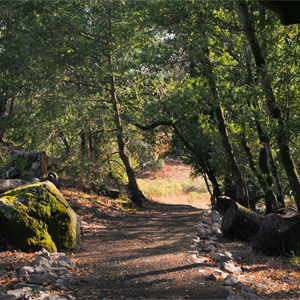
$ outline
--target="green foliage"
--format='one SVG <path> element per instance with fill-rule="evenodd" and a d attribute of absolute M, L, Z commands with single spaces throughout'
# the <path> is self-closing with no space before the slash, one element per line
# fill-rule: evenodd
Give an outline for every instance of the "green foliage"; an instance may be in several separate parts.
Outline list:
<path fill-rule="evenodd" d="M 8 153 L 3 153 L 5 154 L 1 154 L 0 157 L 0 166 L 4 166 L 7 162 L 8 164 L 8 162 L 10 158 L 10 154 Z"/>
<path fill-rule="evenodd" d="M 162 159 L 168 150 L 178 153 L 185 163 L 191 165 L 195 174 L 206 174 L 212 170 L 220 186 L 225 186 L 225 178 L 231 176 L 215 113 L 216 104 L 222 108 L 230 142 L 243 178 L 251 193 L 260 189 L 256 176 L 250 167 L 240 143 L 240 137 L 244 135 L 253 154 L 253 160 L 258 166 L 261 143 L 257 124 L 261 126 L 264 135 L 270 142 L 285 196 L 289 196 L 291 188 L 278 155 L 275 138 L 282 129 L 281 125 L 270 115 L 253 57 L 244 36 L 234 2 L 196 1 L 181 0 L 171 1 L 160 0 L 148 1 L 35 1 L 1 1 L 0 6 L 2 12 L 0 34 L 0 140 L 12 142 L 28 151 L 46 151 L 49 156 L 62 158 L 66 163 L 57 166 L 59 173 L 72 177 L 81 177 L 98 185 L 103 184 L 103 175 L 108 175 L 126 184 L 128 180 L 122 161 L 118 155 L 116 115 L 111 101 L 110 80 L 114 76 L 122 126 L 123 139 L 135 170 L 156 170 L 162 167 Z M 299 78 L 298 74 L 299 48 L 299 28 L 295 26 L 282 26 L 275 14 L 268 10 L 262 15 L 258 3 L 252 2 L 252 20 L 266 63 L 264 69 L 265 79 L 270 81 L 279 109 L 282 114 L 289 144 L 298 170 L 300 165 L 299 144 Z M 144 125 L 166 120 L 173 122 L 173 126 L 158 126 L 145 133 L 131 124 L 137 123 Z M 169 190 L 202 193 L 171 182 L 167 183 L 156 182 Z M 6 163 L 8 155 L 1 155 L 0 166 Z M 217 95 L 213 93 L 211 88 L 212 78 L 215 83 Z M 112 57 L 112 70 L 109 65 L 108 54 Z M 109 18 L 112 25 L 110 33 L 107 26 Z M 208 77 L 208 61 L 212 68 Z M 162 187 L 158 194 L 165 193 Z M 26 167 L 20 163 L 21 170 Z"/>
<path fill-rule="evenodd" d="M 290 253 L 291 254 L 287 254 L 288 258 L 288 263 L 293 266 L 299 268 L 300 264 L 300 260 L 298 252 L 297 255 L 293 249 Z"/>

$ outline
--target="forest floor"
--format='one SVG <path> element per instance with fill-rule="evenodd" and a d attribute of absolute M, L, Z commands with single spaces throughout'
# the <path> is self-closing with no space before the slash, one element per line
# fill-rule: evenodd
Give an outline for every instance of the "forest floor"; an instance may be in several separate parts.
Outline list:
<path fill-rule="evenodd" d="M 49 293 L 57 291 L 63 294 L 69 294 L 79 299 L 226 299 L 228 293 L 223 285 L 222 278 L 215 272 L 217 268 L 212 262 L 205 266 L 194 262 L 189 251 L 192 250 L 193 239 L 198 235 L 195 226 L 204 209 L 209 209 L 208 197 L 204 197 L 202 201 L 193 201 L 183 196 L 159 198 L 144 202 L 144 206 L 136 211 L 124 211 L 114 200 L 103 198 L 91 193 L 85 193 L 77 186 L 72 187 L 62 187 L 60 191 L 70 204 L 75 207 L 81 220 L 82 228 L 82 248 L 74 253 L 66 253 L 76 261 L 76 267 L 73 271 L 74 277 L 80 280 L 80 285 L 70 286 L 63 290 L 58 290 L 53 286 L 48 286 Z M 284 257 L 269 257 L 253 252 L 250 244 L 222 237 L 218 243 L 218 248 L 230 251 L 243 271 L 242 275 L 235 275 L 259 296 L 266 299 L 300 299 L 300 271 L 298 267 L 290 263 L 292 258 Z M 25 253 L 15 249 L 1 239 L 0 246 L 0 296 L 18 280 L 16 272 L 20 267 L 33 264 L 36 253 Z M 189 169 L 179 164 L 169 164 L 162 170 L 154 174 L 150 173 L 142 175 L 148 180 L 159 177 L 170 177 L 179 179 L 183 176 L 189 176 Z M 206 277 L 211 274 L 216 274 L 217 281 L 205 281 Z M 236 288 L 235 293 L 241 292 Z M 299 263 L 295 257 L 295 263 Z"/>

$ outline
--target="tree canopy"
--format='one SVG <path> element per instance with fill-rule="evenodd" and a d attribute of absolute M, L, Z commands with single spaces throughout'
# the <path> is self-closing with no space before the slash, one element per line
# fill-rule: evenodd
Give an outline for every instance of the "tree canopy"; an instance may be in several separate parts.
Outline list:
<path fill-rule="evenodd" d="M 160 159 L 168 155 L 179 157 L 193 168 L 195 174 L 206 177 L 213 204 L 220 195 L 229 195 L 243 205 L 253 208 L 258 198 L 265 198 L 267 214 L 291 201 L 300 207 L 300 181 L 297 173 L 300 166 L 300 158 L 298 152 L 299 106 L 298 102 L 299 84 L 298 76 L 299 34 L 298 25 L 283 26 L 277 14 L 254 1 L 239 2 L 190 0 L 118 1 L 113 0 L 63 1 L 24 1 L 1 1 L 0 68 L 0 140 L 4 145 L 13 144 L 26 150 L 45 151 L 52 157 L 59 157 L 66 162 L 74 175 L 80 174 L 90 180 L 98 180 L 105 172 L 130 184 L 138 204 L 143 197 L 135 180 L 135 171 L 156 166 Z"/>

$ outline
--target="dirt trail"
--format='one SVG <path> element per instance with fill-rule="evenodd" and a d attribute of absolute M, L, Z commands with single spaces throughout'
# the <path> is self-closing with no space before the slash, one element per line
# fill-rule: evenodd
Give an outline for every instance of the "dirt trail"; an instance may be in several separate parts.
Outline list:
<path fill-rule="evenodd" d="M 79 267 L 83 274 L 79 277 L 85 282 L 75 288 L 72 294 L 78 299 L 226 299 L 227 293 L 223 285 L 219 282 L 205 281 L 205 268 L 194 262 L 189 251 L 198 232 L 194 226 L 197 222 L 197 218 L 203 211 L 190 206 L 158 204 L 146 202 L 145 207 L 141 213 L 124 217 L 116 216 L 110 219 L 107 218 L 104 228 L 100 229 L 93 235 L 83 235 L 83 246 L 75 255 L 75 259 L 80 261 Z"/>

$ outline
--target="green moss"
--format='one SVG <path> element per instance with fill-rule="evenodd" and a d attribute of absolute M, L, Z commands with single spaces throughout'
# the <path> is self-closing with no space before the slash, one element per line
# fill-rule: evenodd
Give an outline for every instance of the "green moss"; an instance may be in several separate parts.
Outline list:
<path fill-rule="evenodd" d="M 29 216 L 26 211 L 28 210 L 23 204 L 17 204 L 12 209 L 12 218 L 4 220 L 4 218 L 0 218 L 1 230 L 1 234 L 8 240 L 12 242 L 16 245 L 21 249 L 25 251 L 37 251 L 44 248 L 51 252 L 58 251 L 55 244 L 48 233 L 47 229 L 47 225 Z"/>
<path fill-rule="evenodd" d="M 10 231 L 9 227 L 15 227 L 13 234 L 12 234 L 14 242 L 18 244 L 21 249 L 28 250 L 29 248 L 34 251 L 43 247 L 50 251 L 56 251 L 55 249 L 62 251 L 68 251 L 74 248 L 78 248 L 80 243 L 79 238 L 79 226 L 77 216 L 53 184 L 48 182 L 34 184 L 7 192 L 1 195 L 1 201 L 13 205 L 13 215 L 11 223 L 8 222 L 5 227 L 0 226 L 1 233 Z M 2 210 L 0 204 L 0 220 Z M 17 226 L 13 226 L 16 222 Z"/>
<path fill-rule="evenodd" d="M 106 196 L 113 199 L 120 199 L 122 196 L 121 192 L 119 190 L 115 190 L 109 189 L 105 191 L 105 196 Z"/>
<path fill-rule="evenodd" d="M 133 202 L 128 198 L 123 198 L 120 202 L 121 206 L 125 209 L 131 209 L 133 206 Z"/>
<path fill-rule="evenodd" d="M 27 161 L 29 160 L 24 156 L 18 156 L 18 157 L 15 164 L 16 164 L 16 165 L 19 169 L 21 172 L 25 172 L 23 171 L 31 164 Z"/>

